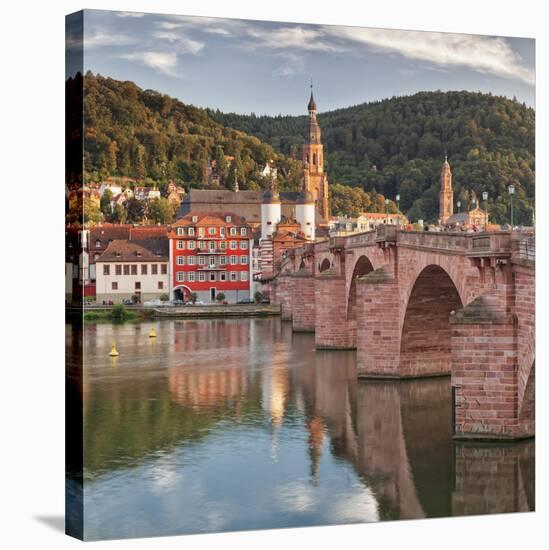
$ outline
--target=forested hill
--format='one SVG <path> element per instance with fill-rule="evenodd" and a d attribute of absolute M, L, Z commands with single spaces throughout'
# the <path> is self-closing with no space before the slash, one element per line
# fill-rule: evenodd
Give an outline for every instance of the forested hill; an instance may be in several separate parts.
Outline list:
<path fill-rule="evenodd" d="M 352 185 L 393 198 L 399 192 L 401 196 L 401 208 L 412 219 L 436 220 L 438 212 L 439 173 L 446 152 L 451 163 L 456 199 L 461 199 L 463 209 L 469 207 L 472 190 L 479 196 L 484 190 L 489 193 L 489 210 L 495 222 L 508 222 L 508 184 L 513 183 L 517 189 L 514 201 L 516 220 L 520 223 L 530 223 L 534 201 L 534 131 L 535 111 L 516 101 L 487 94 L 462 92 L 427 92 L 349 107 L 319 114 L 319 120 L 323 133 L 326 167 L 331 182 Z M 299 157 L 306 116 L 262 116 L 229 114 L 208 110 L 210 116 L 222 124 L 256 136 L 283 154 Z"/>
<path fill-rule="evenodd" d="M 99 181 L 109 176 L 129 176 L 144 182 L 166 183 L 169 178 L 184 183 L 186 187 L 205 187 L 208 180 L 206 167 L 209 160 L 215 159 L 224 185 L 231 188 L 236 171 L 240 189 L 257 189 L 268 184 L 259 174 L 267 161 L 273 158 L 279 168 L 281 188 L 297 189 L 301 175 L 301 163 L 275 151 L 272 146 L 251 135 L 227 127 L 211 118 L 206 111 L 152 90 L 143 90 L 131 81 L 120 81 L 88 72 L 84 79 L 84 120 L 85 130 L 84 161 L 86 181 Z M 67 80 L 67 93 L 70 94 L 75 81 Z M 234 157 L 234 162 L 228 162 L 225 156 Z"/>

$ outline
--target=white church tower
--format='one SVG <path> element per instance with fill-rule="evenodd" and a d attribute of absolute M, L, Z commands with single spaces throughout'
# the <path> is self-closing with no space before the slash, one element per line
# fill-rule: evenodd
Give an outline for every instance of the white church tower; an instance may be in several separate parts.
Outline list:
<path fill-rule="evenodd" d="M 264 239 L 271 236 L 276 230 L 277 225 L 281 220 L 281 203 L 276 180 L 276 170 L 272 169 L 270 176 L 271 176 L 270 189 L 265 192 L 263 196 L 263 201 L 261 207 L 261 238 Z"/>
<path fill-rule="evenodd" d="M 303 180 L 302 183 L 302 189 L 296 204 L 296 221 L 300 224 L 302 232 L 307 240 L 315 241 L 315 201 L 313 196 L 309 190 L 309 168 L 308 163 L 305 163 Z"/>

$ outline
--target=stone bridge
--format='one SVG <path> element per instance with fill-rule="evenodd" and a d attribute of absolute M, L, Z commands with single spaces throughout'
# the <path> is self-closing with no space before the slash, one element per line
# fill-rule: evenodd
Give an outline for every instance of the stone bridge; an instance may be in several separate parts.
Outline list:
<path fill-rule="evenodd" d="M 271 283 L 271 302 L 280 305 L 283 320 L 291 321 L 294 331 L 314 331 L 317 350 L 357 349 L 358 377 L 393 379 L 451 375 L 454 405 L 454 434 L 456 438 L 491 438 L 514 439 L 534 436 L 535 330 L 535 238 L 532 232 L 452 233 L 400 231 L 396 226 L 384 225 L 374 231 L 312 243 L 289 251 L 283 259 L 278 273 Z"/>

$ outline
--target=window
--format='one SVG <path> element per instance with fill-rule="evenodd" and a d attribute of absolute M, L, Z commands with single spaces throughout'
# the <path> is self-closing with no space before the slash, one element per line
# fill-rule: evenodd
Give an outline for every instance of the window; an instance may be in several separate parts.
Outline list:
<path fill-rule="evenodd" d="M 131 267 L 131 275 L 137 275 L 137 266 L 136 264 L 132 264 Z"/>
<path fill-rule="evenodd" d="M 135 283 L 135 288 L 136 290 L 140 290 L 141 288 L 141 282 L 137 281 Z"/>
<path fill-rule="evenodd" d="M 130 273 L 130 266 L 127 264 L 126 263 L 123 267 L 124 276 L 125 275 L 129 275 Z"/>
<path fill-rule="evenodd" d="M 148 265 L 146 264 L 142 264 L 141 267 L 141 275 L 147 275 L 148 273 Z"/>
<path fill-rule="evenodd" d="M 157 275 L 158 273 L 158 265 L 156 264 L 151 264 L 151 274 L 153 275 Z"/>
<path fill-rule="evenodd" d="M 216 245 L 215 241 L 209 241 L 209 249 L 211 250 L 215 250 L 216 246 Z"/>
<path fill-rule="evenodd" d="M 215 272 L 211 272 L 209 278 L 210 282 L 215 282 L 216 280 L 216 274 Z"/>
<path fill-rule="evenodd" d="M 248 263 L 248 256 L 244 255 L 240 256 L 240 261 L 241 265 L 247 265 Z"/>
<path fill-rule="evenodd" d="M 247 271 L 244 271 L 240 272 L 240 280 L 243 281 L 247 281 L 248 279 L 248 273 Z"/>
<path fill-rule="evenodd" d="M 225 227 L 220 227 L 220 236 L 224 237 L 226 232 L 225 229 Z"/>
<path fill-rule="evenodd" d="M 199 265 L 205 265 L 206 263 L 206 257 L 204 256 L 199 256 Z"/>
<path fill-rule="evenodd" d="M 225 218 L 226 223 L 230 223 L 232 221 L 232 217 L 229 215 L 228 214 Z"/>
<path fill-rule="evenodd" d="M 193 236 L 195 235 L 195 231 L 193 227 L 189 227 L 188 230 L 188 234 L 189 236 Z"/>
<path fill-rule="evenodd" d="M 224 272 L 220 272 L 220 281 L 222 281 L 222 282 L 226 281 L 226 272 L 222 271 Z"/>
<path fill-rule="evenodd" d="M 236 250 L 237 248 L 237 241 L 231 241 L 230 244 L 230 249 L 232 250 Z"/>
<path fill-rule="evenodd" d="M 167 264 L 161 264 L 161 274 L 165 275 L 166 273 L 167 275 Z"/>
<path fill-rule="evenodd" d="M 231 255 L 230 258 L 230 264 L 232 265 L 236 265 L 237 263 L 237 256 L 233 255 Z"/>
<path fill-rule="evenodd" d="M 226 242 L 224 241 L 220 243 L 220 248 L 221 250 L 225 250 L 226 248 Z"/>
<path fill-rule="evenodd" d="M 198 216 L 192 216 L 192 222 L 195 223 L 198 221 Z"/>
<path fill-rule="evenodd" d="M 115 265 L 115 274 L 117 275 L 121 275 L 122 273 L 122 266 L 120 264 L 116 264 L 118 265 Z"/>
<path fill-rule="evenodd" d="M 177 243 L 176 248 L 179 250 L 183 250 L 184 248 L 184 241 L 182 240 L 178 240 Z"/>
<path fill-rule="evenodd" d="M 236 272 L 231 272 L 230 275 L 230 280 L 234 282 L 234 281 L 238 281 L 237 280 L 238 273 Z"/>
<path fill-rule="evenodd" d="M 100 255 L 97 253 L 95 254 L 94 255 L 94 261 L 98 262 L 96 261 L 98 260 Z"/>
<path fill-rule="evenodd" d="M 182 227 L 178 227 L 177 230 L 177 235 L 180 236 L 184 235 L 184 228 Z"/>
<path fill-rule="evenodd" d="M 118 290 L 118 282 L 112 282 L 111 287 L 112 290 Z"/>
<path fill-rule="evenodd" d="M 102 247 L 101 246 L 101 242 L 98 238 L 95 243 L 95 247 L 98 248 Z"/>
<path fill-rule="evenodd" d="M 103 275 L 110 275 L 110 266 L 109 264 L 105 264 L 103 267 Z"/>
<path fill-rule="evenodd" d="M 207 245 L 206 241 L 199 241 L 198 244 L 198 249 L 201 250 L 205 250 Z"/>
<path fill-rule="evenodd" d="M 237 230 L 236 227 L 231 227 L 229 233 L 232 237 L 233 236 L 237 234 Z"/>
<path fill-rule="evenodd" d="M 209 265 L 213 267 L 213 265 L 214 267 L 216 263 L 215 259 L 215 256 L 210 256 L 209 259 Z"/>
<path fill-rule="evenodd" d="M 215 227 L 212 227 L 208 228 L 208 234 L 211 235 L 215 235 L 216 233 L 216 229 Z"/>
<path fill-rule="evenodd" d="M 241 236 L 245 236 L 247 233 L 247 229 L 246 227 L 242 227 L 240 230 L 240 232 Z"/>
<path fill-rule="evenodd" d="M 188 278 L 189 282 L 194 282 L 195 280 L 195 273 L 193 272 L 189 272 L 188 274 Z"/>
<path fill-rule="evenodd" d="M 176 264 L 179 265 L 185 265 L 185 256 L 177 256 L 176 259 Z"/>
<path fill-rule="evenodd" d="M 198 230 L 198 235 L 199 237 L 203 237 L 205 234 L 205 228 L 203 227 L 199 227 Z"/>
<path fill-rule="evenodd" d="M 195 241 L 189 241 L 188 243 L 188 247 L 190 250 L 194 250 L 195 248 Z"/>
<path fill-rule="evenodd" d="M 158 283 L 158 289 L 161 290 L 164 288 L 163 283 L 164 282 L 160 281 Z"/>
<path fill-rule="evenodd" d="M 248 241 L 246 240 L 242 240 L 240 243 L 240 247 L 243 251 L 244 250 L 248 249 Z"/>
<path fill-rule="evenodd" d="M 206 278 L 206 276 L 205 272 L 199 272 L 199 280 L 200 282 L 204 282 Z"/>
<path fill-rule="evenodd" d="M 226 265 L 226 261 L 227 259 L 225 255 L 221 256 L 220 255 L 219 261 L 220 259 L 220 265 Z"/>
<path fill-rule="evenodd" d="M 185 279 L 184 280 L 185 273 L 180 271 L 181 272 L 177 272 L 176 276 L 176 280 L 179 282 L 183 282 Z"/>
<path fill-rule="evenodd" d="M 189 256 L 188 259 L 188 265 L 195 265 L 196 263 L 196 257 L 194 256 Z"/>

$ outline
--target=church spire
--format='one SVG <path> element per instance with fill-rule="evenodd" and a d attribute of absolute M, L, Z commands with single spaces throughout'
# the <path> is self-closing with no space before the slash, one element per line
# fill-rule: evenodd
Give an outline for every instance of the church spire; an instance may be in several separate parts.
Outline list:
<path fill-rule="evenodd" d="M 312 114 L 316 114 L 317 108 L 316 101 L 315 103 L 313 92 L 313 84 L 312 79 L 311 77 L 310 90 L 311 88 L 310 99 L 308 105 L 308 110 L 310 115 Z"/>

